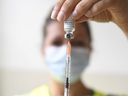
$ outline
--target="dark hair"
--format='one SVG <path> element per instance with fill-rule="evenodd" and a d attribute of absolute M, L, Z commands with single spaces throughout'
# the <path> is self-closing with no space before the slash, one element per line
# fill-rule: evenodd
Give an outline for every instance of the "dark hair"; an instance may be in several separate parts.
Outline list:
<path fill-rule="evenodd" d="M 55 20 L 51 19 L 51 12 L 52 12 L 51 10 L 47 17 L 44 24 L 43 29 L 43 38 L 45 41 L 45 37 L 47 36 L 47 27 L 50 23 L 54 22 L 58 22 Z M 88 40 L 90 44 L 92 40 L 91 36 L 90 27 L 88 22 L 84 22 L 80 24 L 86 28 L 84 29 L 88 32 L 86 33 L 88 36 Z"/>

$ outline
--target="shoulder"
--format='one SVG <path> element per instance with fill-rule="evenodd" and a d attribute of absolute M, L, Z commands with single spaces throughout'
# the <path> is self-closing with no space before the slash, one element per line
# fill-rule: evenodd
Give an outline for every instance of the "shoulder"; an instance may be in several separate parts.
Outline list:
<path fill-rule="evenodd" d="M 127 96 L 125 95 L 115 95 L 102 93 L 97 91 L 93 91 L 93 96 Z"/>
<path fill-rule="evenodd" d="M 25 94 L 19 95 L 14 95 L 17 96 L 49 96 L 49 89 L 47 85 L 43 85 L 35 88 L 31 91 Z"/>
<path fill-rule="evenodd" d="M 96 91 L 93 90 L 93 96 L 108 96 L 103 93 Z"/>

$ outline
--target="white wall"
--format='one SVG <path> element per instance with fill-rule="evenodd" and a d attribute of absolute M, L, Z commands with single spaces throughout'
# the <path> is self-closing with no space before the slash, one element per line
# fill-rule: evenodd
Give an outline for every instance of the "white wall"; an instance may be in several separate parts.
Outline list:
<path fill-rule="evenodd" d="M 42 62 L 41 52 L 41 47 L 42 33 L 41 35 L 42 26 L 44 19 L 45 16 L 46 18 L 46 14 L 51 6 L 53 5 L 54 0 L 0 0 L 0 6 L 1 4 L 0 12 L 2 15 L 2 24 L 3 26 L 1 30 L 0 28 L 0 33 L 2 30 L 3 38 L 3 55 L 3 59 L 4 63 L 0 64 L 2 78 L 0 78 L 1 82 L 0 83 L 1 85 L 0 96 L 12 96 L 13 94 L 17 94 L 26 92 L 36 86 L 44 82 L 43 78 L 42 78 L 45 71 L 44 70 L 44 65 Z"/>
<path fill-rule="evenodd" d="M 2 79 L 1 81 L 2 77 L 2 73 L 1 68 L 2 70 L 1 66 L 3 62 L 3 34 L 2 33 L 3 29 L 2 22 L 2 18 L 3 16 L 1 12 L 2 10 L 2 4 L 0 0 L 0 90 L 2 90 Z M 0 95 L 2 95 L 2 92 L 0 92 Z"/>
<path fill-rule="evenodd" d="M 89 74 L 86 79 L 87 82 L 88 80 L 88 84 L 94 88 L 101 90 L 104 92 L 117 93 L 127 93 L 128 91 L 128 86 L 127 88 L 128 82 L 128 58 L 127 60 L 128 54 L 128 46 L 127 39 L 123 33 L 115 24 L 111 23 L 101 24 L 93 22 L 91 22 L 92 31 L 93 39 L 93 43 L 94 51 L 92 55 L 91 64 L 87 72 Z"/>
<path fill-rule="evenodd" d="M 51 1 L 44 2 L 44 0 L 3 0 L 2 3 L 3 25 L 4 25 L 3 29 L 4 37 L 4 48 L 6 56 L 6 57 L 4 58 L 9 60 L 5 60 L 5 62 L 4 66 L 8 67 L 10 70 L 10 68 L 14 68 L 14 66 L 18 68 L 23 68 L 23 70 L 25 65 L 26 67 L 27 68 L 34 68 L 39 65 L 36 65 L 35 67 L 35 63 L 39 64 L 40 60 L 39 53 L 41 46 L 40 44 L 42 33 L 41 35 L 42 24 L 44 19 L 42 19 L 46 16 L 49 6 L 46 5 L 51 5 Z M 20 63 L 21 64 L 16 64 L 16 63 Z M 37 50 L 38 48 L 39 50 Z"/>
<path fill-rule="evenodd" d="M 53 4 L 56 1 L 52 0 L 0 0 L 0 11 L 1 15 L 0 19 L 2 22 L 2 27 L 0 30 L 0 36 L 4 37 L 3 38 L 2 45 L 0 48 L 0 51 L 2 51 L 3 62 L 2 64 L 0 60 L 0 67 L 1 71 L 0 74 L 1 78 L 0 85 L 1 85 L 0 96 L 11 96 L 15 94 L 20 94 L 26 92 L 39 85 L 47 81 L 47 71 L 44 64 L 42 62 L 42 57 L 40 52 L 42 36 L 41 31 L 43 22 L 49 9 Z M 127 93 L 128 95 L 128 69 L 128 59 L 127 61 L 128 53 L 128 47 L 127 40 L 123 33 L 113 24 L 112 23 L 108 24 L 100 24 L 92 22 L 91 21 L 93 39 L 93 43 L 94 51 L 92 55 L 92 59 L 91 64 L 84 79 L 88 82 L 88 85 L 98 90 L 102 90 L 103 92 L 122 93 Z M 3 46 L 3 51 L 2 49 Z M 1 53 L 0 56 L 1 58 Z"/>
<path fill-rule="evenodd" d="M 94 54 L 93 54 L 95 58 L 92 61 L 93 65 L 94 63 L 95 65 L 94 69 L 94 70 L 98 68 L 101 72 L 101 70 L 105 72 L 107 71 L 111 72 L 122 73 L 124 74 L 125 73 L 123 72 L 128 73 L 128 69 L 127 71 L 128 66 L 128 62 L 127 58 L 128 54 L 128 45 L 127 41 L 128 41 L 124 34 L 123 33 L 115 24 L 111 23 L 102 24 L 91 22 L 92 30 L 93 34 L 92 32 L 94 38 L 92 39 L 94 39 L 93 41 L 94 45 L 93 43 L 95 50 L 94 48 Z M 97 68 L 96 68 L 95 68 L 96 66 L 97 65 Z"/>

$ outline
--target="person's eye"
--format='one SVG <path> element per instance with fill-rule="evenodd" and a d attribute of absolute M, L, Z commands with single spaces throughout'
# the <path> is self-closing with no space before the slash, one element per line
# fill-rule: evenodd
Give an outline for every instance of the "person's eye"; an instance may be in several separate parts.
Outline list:
<path fill-rule="evenodd" d="M 56 40 L 52 42 L 52 45 L 57 46 L 61 46 L 63 43 L 63 41 L 61 40 Z"/>

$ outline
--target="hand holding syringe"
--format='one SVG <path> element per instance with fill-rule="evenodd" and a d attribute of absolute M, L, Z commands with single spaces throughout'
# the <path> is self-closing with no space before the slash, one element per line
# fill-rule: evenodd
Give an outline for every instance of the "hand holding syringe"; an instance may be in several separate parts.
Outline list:
<path fill-rule="evenodd" d="M 67 51 L 66 49 L 67 52 L 66 61 L 65 76 L 65 85 L 64 92 L 64 96 L 69 96 L 70 84 L 70 76 L 71 66 L 70 68 L 71 64 L 71 47 L 70 40 L 74 38 L 73 33 L 75 31 L 75 27 L 74 23 L 71 19 L 70 17 L 69 19 L 64 22 L 64 31 L 66 32 L 65 35 L 65 39 L 67 39 L 68 40 L 67 45 Z"/>

